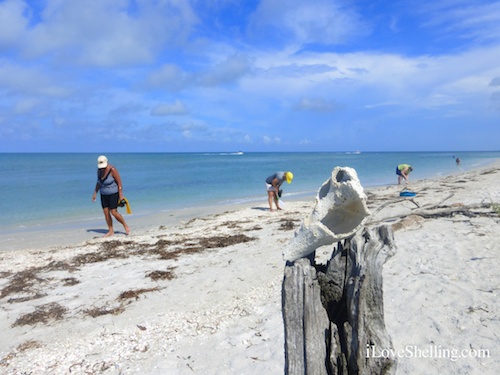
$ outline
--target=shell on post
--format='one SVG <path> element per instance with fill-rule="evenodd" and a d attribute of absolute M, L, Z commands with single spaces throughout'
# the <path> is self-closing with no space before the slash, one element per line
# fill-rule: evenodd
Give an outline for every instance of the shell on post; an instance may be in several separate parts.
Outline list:
<path fill-rule="evenodd" d="M 300 258 L 306 257 L 315 251 L 318 247 L 331 244 L 352 236 L 363 224 L 366 218 L 370 214 L 366 204 L 367 198 L 356 172 L 352 167 L 335 167 L 329 179 L 325 181 L 318 191 L 316 198 L 316 203 L 312 212 L 302 223 L 295 235 L 283 252 L 283 256 L 286 261 L 292 262 Z"/>

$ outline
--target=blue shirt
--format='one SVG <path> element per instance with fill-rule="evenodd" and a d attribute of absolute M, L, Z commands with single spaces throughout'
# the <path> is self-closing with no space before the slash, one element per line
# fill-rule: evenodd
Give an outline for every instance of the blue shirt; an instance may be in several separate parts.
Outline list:
<path fill-rule="evenodd" d="M 274 179 L 277 178 L 279 181 L 276 186 L 280 186 L 285 180 L 285 172 L 276 172 L 276 173 L 266 178 L 266 183 L 271 184 Z"/>

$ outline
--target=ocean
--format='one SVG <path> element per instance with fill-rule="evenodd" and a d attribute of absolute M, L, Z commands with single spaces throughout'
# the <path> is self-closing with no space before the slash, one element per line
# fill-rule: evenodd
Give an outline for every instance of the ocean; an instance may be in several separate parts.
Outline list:
<path fill-rule="evenodd" d="M 292 171 L 294 175 L 293 183 L 283 185 L 283 200 L 300 198 L 312 199 L 320 186 L 329 176 L 334 166 L 346 166 L 355 168 L 364 188 L 397 183 L 396 164 L 407 163 L 414 167 L 409 180 L 440 177 L 482 167 L 500 159 L 500 152 L 361 152 L 273 153 L 236 153 L 117 153 L 107 154 L 110 163 L 118 168 L 123 181 L 124 194 L 130 202 L 134 216 L 142 216 L 186 208 L 241 204 L 267 207 L 267 195 L 265 191 L 265 178 L 277 171 Z M 100 224 L 105 227 L 99 197 L 95 203 L 90 202 L 96 180 L 96 160 L 99 155 L 92 153 L 0 153 L 0 194 L 0 234 L 52 228 Z M 457 167 L 455 157 L 460 157 L 461 163 Z"/>

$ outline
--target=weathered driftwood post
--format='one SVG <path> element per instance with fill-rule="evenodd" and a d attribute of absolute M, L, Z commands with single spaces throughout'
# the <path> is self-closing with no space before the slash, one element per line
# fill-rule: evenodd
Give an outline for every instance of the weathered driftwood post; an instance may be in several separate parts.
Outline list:
<path fill-rule="evenodd" d="M 395 249 L 391 227 L 363 228 L 364 221 L 369 214 L 366 204 L 366 197 L 354 169 L 336 167 L 332 173 L 332 177 L 324 183 L 318 192 L 316 205 L 311 215 L 306 218 L 283 254 L 286 261 L 282 291 L 283 314 L 285 330 L 285 374 L 293 375 L 370 374 L 390 374 L 395 372 L 394 358 L 373 358 L 369 354 L 371 348 L 392 349 L 391 341 L 386 331 L 383 312 L 382 269 L 384 263 L 393 253 Z M 326 265 L 317 265 L 314 260 L 316 248 L 337 242 L 337 246 Z"/>

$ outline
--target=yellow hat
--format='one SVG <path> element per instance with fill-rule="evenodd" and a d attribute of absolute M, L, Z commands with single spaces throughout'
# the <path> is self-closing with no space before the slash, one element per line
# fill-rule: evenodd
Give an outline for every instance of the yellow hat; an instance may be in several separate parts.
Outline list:
<path fill-rule="evenodd" d="M 285 175 L 287 183 L 290 184 L 292 182 L 293 178 L 293 173 L 291 172 L 286 172 Z"/>

